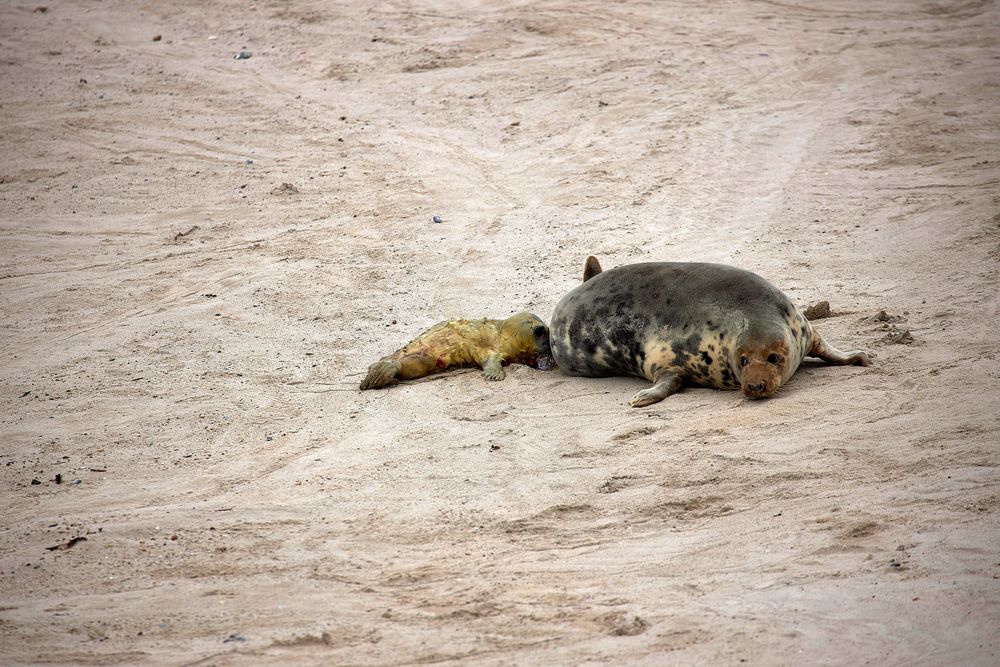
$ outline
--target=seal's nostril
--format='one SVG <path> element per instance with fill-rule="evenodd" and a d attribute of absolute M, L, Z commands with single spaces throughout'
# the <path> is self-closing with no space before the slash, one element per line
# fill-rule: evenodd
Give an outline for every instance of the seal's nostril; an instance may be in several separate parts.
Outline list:
<path fill-rule="evenodd" d="M 762 392 L 764 389 L 764 383 L 757 383 L 755 384 L 748 384 L 748 389 L 754 392 Z"/>

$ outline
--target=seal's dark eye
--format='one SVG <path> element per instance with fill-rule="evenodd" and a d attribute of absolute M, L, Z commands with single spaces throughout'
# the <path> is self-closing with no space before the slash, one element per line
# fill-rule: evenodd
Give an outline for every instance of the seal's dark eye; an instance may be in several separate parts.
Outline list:
<path fill-rule="evenodd" d="M 774 353 L 768 354 L 767 360 L 769 363 L 776 364 L 780 362 L 781 358 L 778 354 Z"/>
<path fill-rule="evenodd" d="M 741 367 L 742 367 L 746 366 L 749 362 L 749 360 L 746 356 L 742 356 L 740 359 L 740 363 Z"/>

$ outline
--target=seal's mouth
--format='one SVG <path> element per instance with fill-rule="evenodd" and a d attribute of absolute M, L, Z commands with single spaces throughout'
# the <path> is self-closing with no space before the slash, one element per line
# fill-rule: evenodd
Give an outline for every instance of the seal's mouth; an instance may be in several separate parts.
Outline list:
<path fill-rule="evenodd" d="M 538 357 L 529 365 L 534 368 L 545 371 L 554 369 L 556 365 L 554 358 L 548 355 L 542 355 Z"/>
<path fill-rule="evenodd" d="M 766 383 L 759 383 L 755 384 L 742 384 L 741 389 L 742 393 L 747 397 L 753 399 L 764 398 L 768 398 L 772 396 L 774 392 L 768 387 Z"/>

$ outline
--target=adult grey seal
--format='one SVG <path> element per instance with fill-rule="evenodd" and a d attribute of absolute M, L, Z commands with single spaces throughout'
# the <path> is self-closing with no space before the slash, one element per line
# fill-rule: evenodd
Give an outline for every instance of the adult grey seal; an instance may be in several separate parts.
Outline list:
<path fill-rule="evenodd" d="M 828 344 L 782 292 L 761 277 L 749 271 L 720 264 L 667 262 L 629 264 L 603 271 L 596 257 L 586 258 L 583 283 L 566 294 L 556 306 L 550 323 L 551 347 L 558 367 L 570 375 L 593 377 L 620 375 L 641 376 L 653 382 L 653 386 L 638 392 L 629 403 L 636 408 L 656 403 L 689 384 L 721 389 L 738 388 L 749 398 L 770 397 L 789 380 L 806 356 L 818 357 L 830 364 L 870 366 L 870 357 L 861 350 L 842 352 Z"/>

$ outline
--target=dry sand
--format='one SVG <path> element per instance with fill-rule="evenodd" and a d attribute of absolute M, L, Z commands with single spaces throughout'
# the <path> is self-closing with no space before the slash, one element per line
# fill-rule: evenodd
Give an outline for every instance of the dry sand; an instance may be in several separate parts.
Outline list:
<path fill-rule="evenodd" d="M 0 289 L 2 368 L 0 400 L 0 664 L 248 664 L 830 664 L 997 665 L 1000 642 L 1000 6 L 991 1 L 639 2 L 122 2 L 13 2 L 0 6 Z M 505 316 L 526 308 L 547 319 L 560 296 L 577 283 L 589 252 L 608 266 L 646 260 L 709 260 L 751 268 L 779 285 L 801 306 L 828 299 L 835 315 L 817 323 L 831 343 L 873 351 L 873 368 L 804 367 L 776 399 L 752 402 L 735 393 L 690 388 L 648 409 L 629 409 L 638 379 L 587 380 L 515 366 L 502 384 L 465 370 L 383 391 L 355 390 L 366 366 L 441 318 Z"/>

